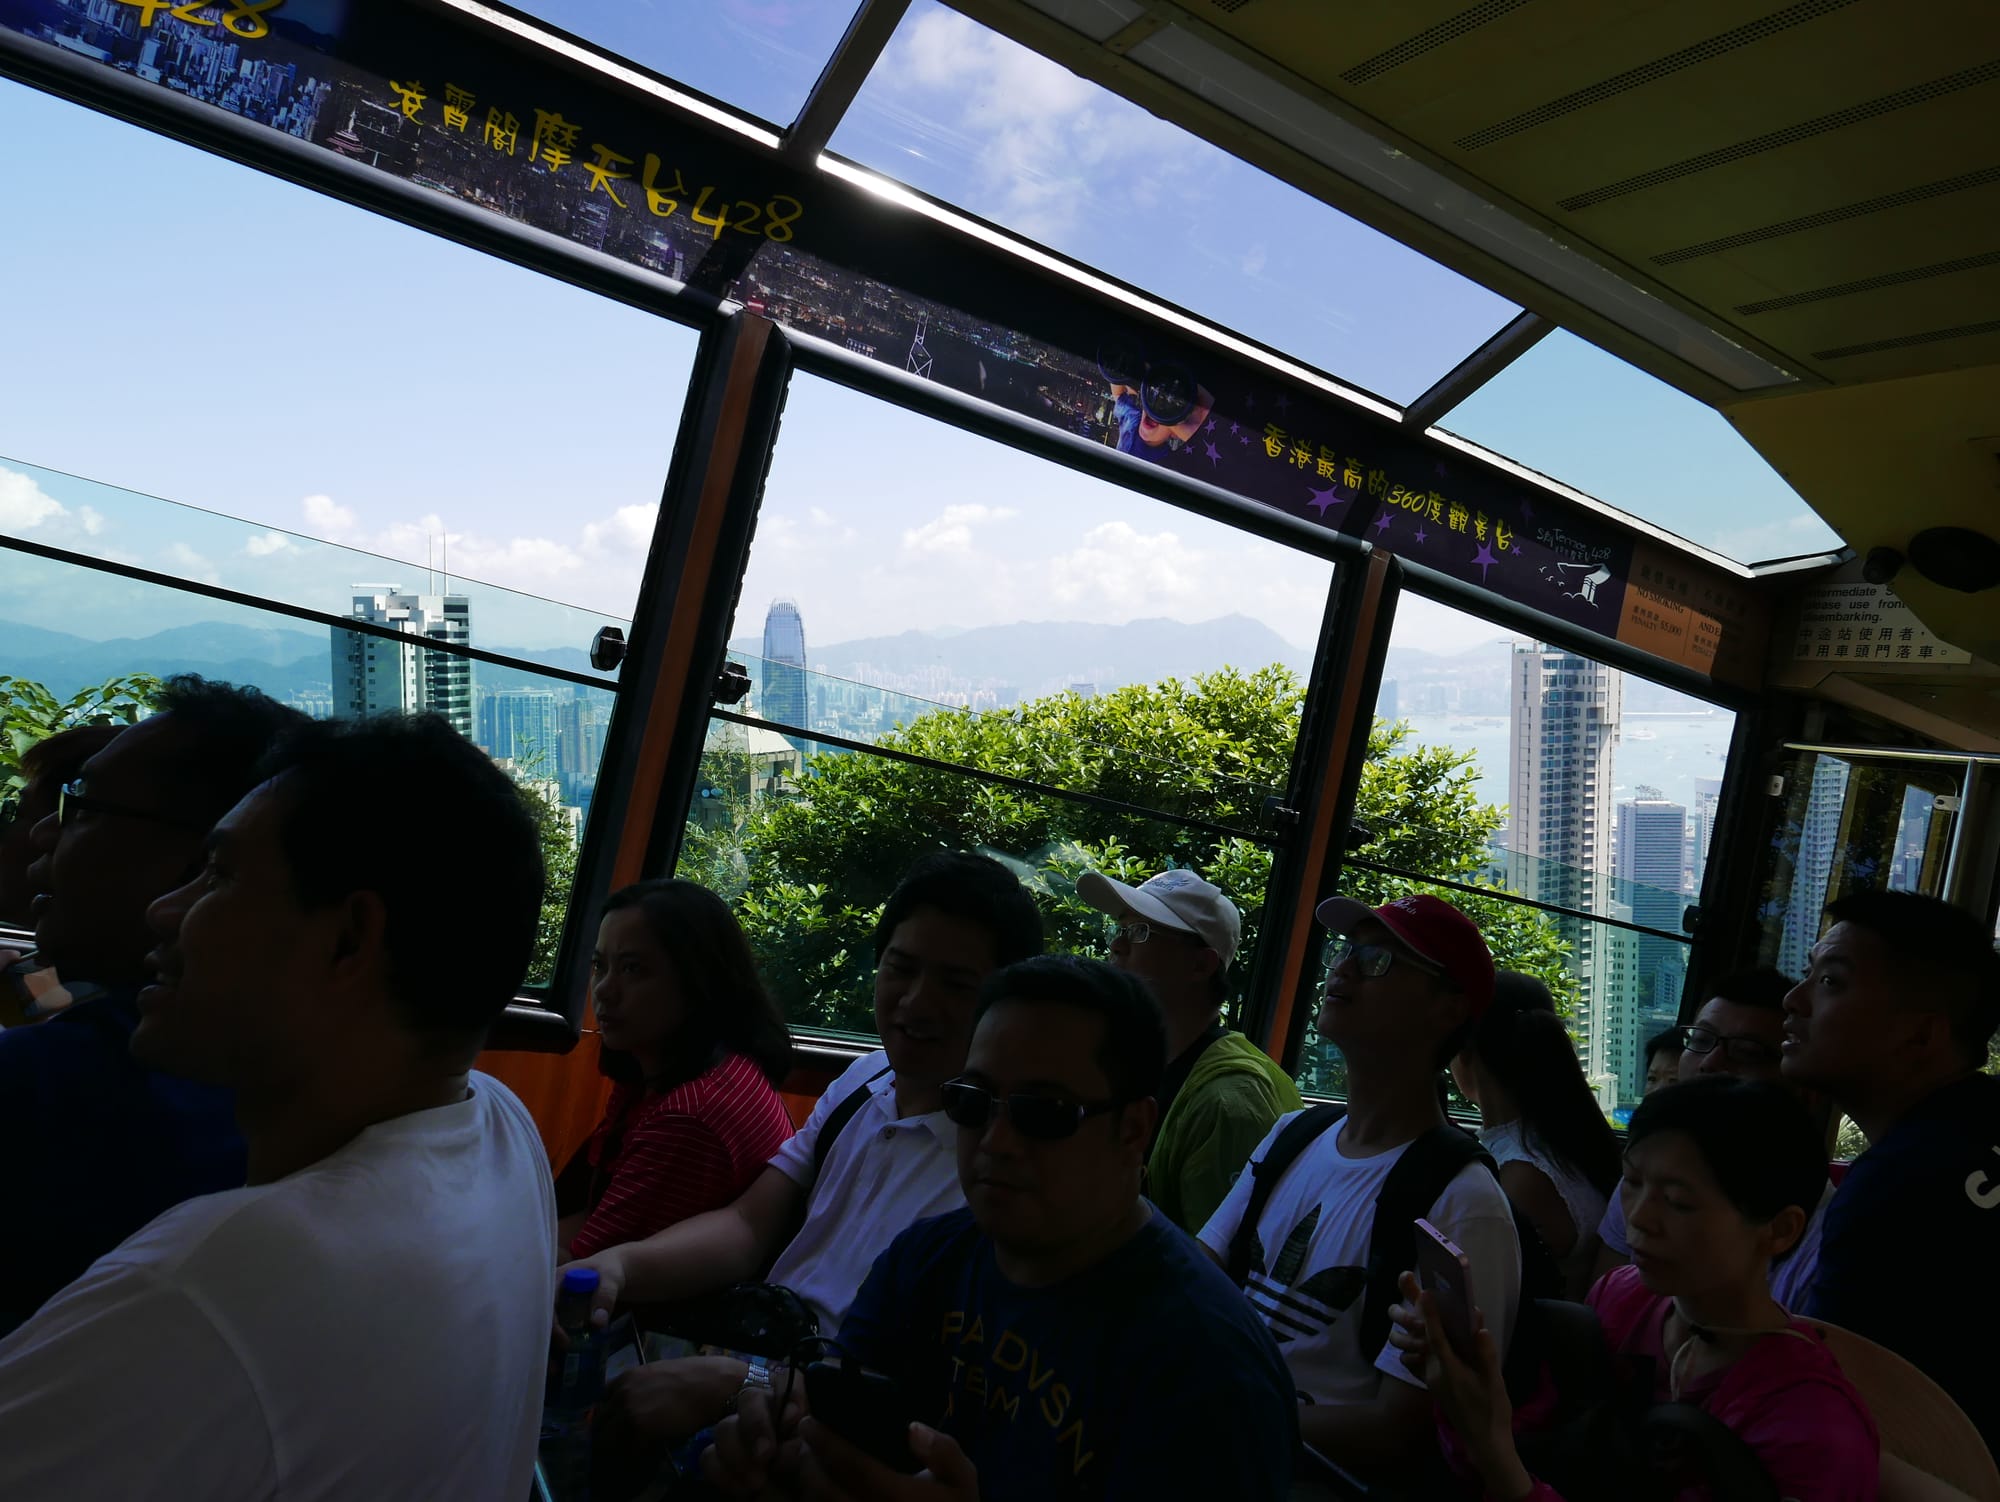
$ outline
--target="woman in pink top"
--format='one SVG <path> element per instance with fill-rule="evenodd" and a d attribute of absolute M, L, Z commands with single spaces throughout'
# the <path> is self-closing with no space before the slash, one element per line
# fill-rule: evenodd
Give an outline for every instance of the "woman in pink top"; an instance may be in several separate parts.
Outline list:
<path fill-rule="evenodd" d="M 1713 1075 L 1663 1089 L 1643 1100 L 1631 1120 L 1620 1191 L 1634 1254 L 1631 1264 L 1608 1273 L 1589 1292 L 1615 1366 L 1628 1374 L 1650 1374 L 1654 1400 L 1696 1405 L 1732 1430 L 1758 1458 L 1780 1497 L 1807 1502 L 1874 1502 L 1880 1451 L 1872 1415 L 1810 1326 L 1789 1316 L 1769 1295 L 1770 1260 L 1797 1241 L 1826 1181 L 1825 1151 L 1817 1127 L 1793 1097 L 1773 1083 Z M 1556 1490 L 1528 1474 L 1515 1443 L 1516 1418 L 1504 1389 L 1499 1352 L 1477 1319 L 1474 1360 L 1462 1361 L 1447 1344 L 1434 1299 L 1406 1275 L 1391 1337 L 1437 1400 L 1447 1455 L 1496 1502 L 1558 1502 Z M 1680 1495 L 1700 1499 L 1708 1492 L 1697 1486 Z M 1546 1393 L 1529 1407 L 1546 1410 Z"/>
<path fill-rule="evenodd" d="M 592 1003 L 600 1035 L 599 1068 L 615 1083 L 604 1118 L 558 1182 L 558 1248 L 563 1259 L 588 1257 L 609 1246 L 644 1238 L 682 1219 L 729 1204 L 747 1187 L 794 1128 L 777 1090 L 789 1067 L 790 1039 L 782 1017 L 760 979 L 749 944 L 729 909 L 716 895 L 689 881 L 654 880 L 623 888 L 606 902 L 592 961 Z"/>

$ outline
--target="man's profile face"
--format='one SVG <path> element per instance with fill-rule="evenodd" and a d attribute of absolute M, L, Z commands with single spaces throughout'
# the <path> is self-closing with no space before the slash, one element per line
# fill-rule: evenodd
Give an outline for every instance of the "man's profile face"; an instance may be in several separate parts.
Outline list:
<path fill-rule="evenodd" d="M 38 949 L 65 977 L 111 985 L 135 984 L 145 978 L 144 958 L 151 941 L 145 918 L 148 904 L 186 879 L 200 857 L 203 831 L 190 820 L 190 801 L 173 787 L 168 770 L 186 749 L 185 735 L 169 713 L 143 720 L 118 736 L 84 764 L 78 778 L 96 808 L 78 807 L 60 822 L 53 811 L 35 826 L 31 838 L 39 854 L 27 874 L 37 893 L 32 905 Z"/>
<path fill-rule="evenodd" d="M 875 1021 L 897 1079 L 931 1089 L 963 1070 L 979 988 L 996 966 L 997 956 L 992 930 L 982 923 L 922 907 L 896 926 L 878 962 L 875 984 Z"/>
<path fill-rule="evenodd" d="M 192 880 L 159 898 L 148 914 L 157 940 L 148 960 L 156 979 L 138 995 L 141 1018 L 130 1045 L 134 1056 L 150 1066 L 216 1084 L 281 1087 L 295 1060 L 311 1046 L 295 1026 L 312 1017 L 325 957 L 335 951 L 333 912 L 309 914 L 298 905 L 291 869 L 279 841 L 284 795 L 281 782 L 259 786 L 219 821 L 209 837 L 206 860 Z"/>
<path fill-rule="evenodd" d="M 1925 1013 L 1898 1005 L 1899 981 L 1887 946 L 1878 934 L 1842 921 L 1829 929 L 1813 950 L 1807 977 L 1784 998 L 1782 1069 L 1786 1082 L 1824 1090 L 1839 1101 L 1843 1088 L 1878 1075 L 1914 1027 L 1930 1022 Z"/>
<path fill-rule="evenodd" d="M 1194 932 L 1140 919 L 1128 912 L 1121 919 L 1108 950 L 1107 963 L 1138 978 L 1163 999 L 1177 996 L 1192 986 L 1207 987 L 1215 955 Z M 1144 923 L 1149 935 L 1143 943 L 1133 941 L 1129 932 L 1133 925 Z"/>
<path fill-rule="evenodd" d="M 1040 1141 L 1023 1133 L 1004 1108 L 996 1110 L 984 1128 L 957 1128 L 960 1182 L 977 1222 L 998 1245 L 1027 1254 L 1064 1247 L 1129 1207 L 1129 1185 L 1135 1183 L 1154 1113 L 1150 1102 L 1085 1116 L 1071 1136 Z M 1104 1036 L 1104 1019 L 1070 1006 L 1005 1000 L 985 1011 L 974 1034 L 964 1070 L 964 1080 L 998 1096 L 1026 1094 L 1074 1106 L 1099 1106 L 1113 1098 L 1110 1083 L 1095 1057 Z"/>

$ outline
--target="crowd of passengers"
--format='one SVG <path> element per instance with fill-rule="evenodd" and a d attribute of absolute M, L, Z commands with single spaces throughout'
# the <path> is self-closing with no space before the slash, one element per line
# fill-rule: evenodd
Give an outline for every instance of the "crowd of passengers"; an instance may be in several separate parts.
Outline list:
<path fill-rule="evenodd" d="M 941 850 L 908 870 L 874 929 L 877 1050 L 836 1079 L 796 1131 L 782 1099 L 788 1032 L 729 907 L 689 882 L 642 882 L 605 904 L 591 966 L 609 1108 L 577 1158 L 553 1174 L 534 1121 L 474 1059 L 527 972 L 544 890 L 537 829 L 508 777 L 434 716 L 311 723 L 253 691 L 181 677 L 134 727 L 68 731 L 30 750 L 20 808 L 0 836 L 0 919 L 33 923 L 34 957 L 6 975 L 11 1026 L 0 1034 L 0 1494 L 10 1499 L 503 1499 L 530 1495 L 560 1272 L 596 1271 L 595 1322 L 760 1282 L 792 1291 L 840 1360 L 893 1378 L 911 1409 L 915 1476 L 885 1466 L 813 1415 L 785 1360 L 705 1354 L 637 1364 L 614 1380 L 594 1419 L 602 1473 L 673 1477 L 687 1494 L 872 1499 L 1335 1497 L 1354 1479 L 1400 1497 L 1748 1496 L 1746 1473 L 1777 1498 L 1872 1499 L 1883 1467 L 1874 1419 L 1821 1332 L 1836 1325 L 1900 1353 L 2000 1442 L 2000 1304 L 1980 1291 L 2000 1241 L 2000 1083 L 1980 1071 L 2000 1013 L 2000 957 L 1972 917 L 1919 895 L 1859 892 L 1836 901 L 1802 982 L 1760 970 L 1716 980 L 1692 1024 L 1648 1045 L 1647 1090 L 1620 1148 L 1545 989 L 1496 968 L 1475 923 L 1434 895 L 1320 904 L 1331 959 L 1316 1030 L 1346 1063 L 1345 1107 L 1306 1109 L 1282 1069 L 1221 1022 L 1241 923 L 1230 897 L 1187 870 L 1077 884 L 1117 925 L 1108 960 L 1047 955 L 1032 895 L 995 860 Z M 1414 1274 L 1419 1216 L 1464 1252 L 1475 1305 L 1469 1340 Z M 1590 1392 L 1565 1391 L 1561 1347 L 1587 1307 L 1608 1360 Z M 1663 1403 L 1699 1419 L 1675 1454 L 1608 1441 Z M 1833 1128 L 1845 1114 L 1870 1146 L 1830 1180 Z M 1446 1116 L 1445 1070 L 1481 1116 L 1476 1138 Z"/>

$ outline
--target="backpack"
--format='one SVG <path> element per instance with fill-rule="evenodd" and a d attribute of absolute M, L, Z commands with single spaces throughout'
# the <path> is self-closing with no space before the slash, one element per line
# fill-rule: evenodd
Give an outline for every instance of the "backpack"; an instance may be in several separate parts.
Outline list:
<path fill-rule="evenodd" d="M 1399 1298 L 1398 1275 L 1416 1266 L 1414 1220 L 1424 1217 L 1452 1180 L 1470 1163 L 1481 1161 L 1497 1180 L 1497 1167 L 1473 1135 L 1448 1121 L 1415 1139 L 1392 1168 L 1376 1200 L 1370 1234 L 1360 1332 L 1362 1350 L 1375 1353 L 1386 1342 L 1390 1323 L 1388 1310 Z M 1345 1117 L 1344 1105 L 1325 1103 L 1309 1107 L 1285 1125 L 1263 1158 L 1251 1161 L 1252 1190 L 1224 1262 L 1230 1277 L 1242 1288 L 1261 1257 L 1256 1228 L 1273 1190 L 1288 1169 L 1314 1140 Z M 1504 1363 L 1510 1397 L 1517 1403 L 1525 1401 L 1539 1383 L 1544 1347 L 1535 1310 L 1536 1300 L 1561 1298 L 1563 1283 L 1557 1263 L 1526 1216 L 1515 1210 L 1512 1217 L 1520 1244 L 1522 1271 L 1520 1311 Z"/>
<path fill-rule="evenodd" d="M 816 1185 L 837 1139 L 872 1096 L 871 1086 L 892 1073 L 893 1066 L 885 1065 L 833 1108 L 822 1124 L 814 1146 L 814 1181 Z"/>

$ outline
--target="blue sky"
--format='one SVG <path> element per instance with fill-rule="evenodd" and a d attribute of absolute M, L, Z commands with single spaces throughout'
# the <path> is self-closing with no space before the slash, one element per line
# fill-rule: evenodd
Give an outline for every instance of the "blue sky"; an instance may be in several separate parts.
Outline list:
<path fill-rule="evenodd" d="M 349 583 L 420 580 L 428 543 L 448 534 L 454 574 L 619 615 L 629 612 L 696 342 L 692 332 L 9 83 L 0 83 L 0 130 L 66 149 L 11 154 L 0 176 L 13 227 L 0 248 L 9 349 L 0 382 L 0 527 L 336 610 Z M 1514 313 L 1507 302 L 933 3 L 918 0 L 835 142 L 835 148 L 1397 400 L 1411 397 Z M 776 593 L 800 598 L 816 640 L 1031 619 L 1205 618 L 1241 610 L 1301 644 L 1318 628 L 1326 567 L 885 406 L 803 379 L 791 402 L 743 598 L 746 627 Z M 1719 416 L 1576 339 L 1549 339 L 1445 425 L 1703 542 L 1752 558 L 1805 550 L 1830 535 Z M 710 7 L 612 1 L 528 8 L 741 106 L 782 120 L 798 104 L 849 16 L 845 0 L 720 0 Z M 495 596 L 478 634 L 502 645 L 584 644 L 597 617 Z M 1495 633 L 1414 601 L 1399 618 L 1398 641 L 1447 651 Z M 25 470 L 33 464 L 241 518 L 241 525 L 134 502 Z M 151 630 L 128 609 L 87 634 Z M 116 163 L 79 192 L 71 162 Z M 395 569 L 305 539 L 402 560 Z"/>

